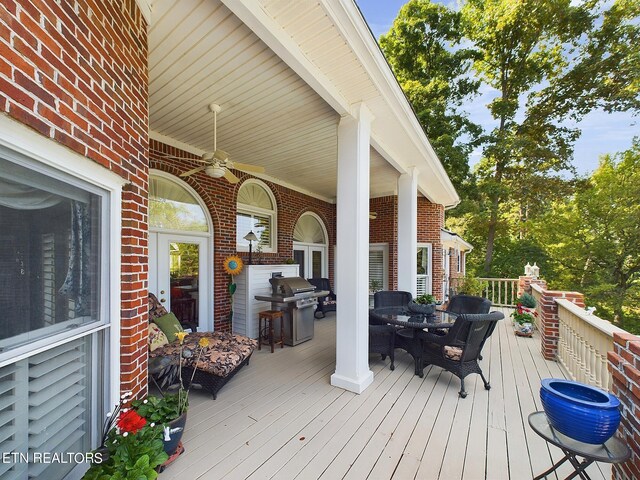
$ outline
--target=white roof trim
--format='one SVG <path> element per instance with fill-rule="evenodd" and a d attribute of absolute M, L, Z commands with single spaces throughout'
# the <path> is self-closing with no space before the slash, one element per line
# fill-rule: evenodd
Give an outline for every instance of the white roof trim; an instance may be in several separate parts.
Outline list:
<path fill-rule="evenodd" d="M 457 234 L 449 231 L 445 229 L 441 229 L 441 241 L 444 246 L 455 248 L 459 250 L 465 251 L 469 251 L 473 250 L 473 246 Z"/>
<path fill-rule="evenodd" d="M 147 23 L 148 26 L 151 25 L 152 15 L 152 5 L 151 0 L 136 0 L 136 3 L 141 11 L 142 14 Z"/>

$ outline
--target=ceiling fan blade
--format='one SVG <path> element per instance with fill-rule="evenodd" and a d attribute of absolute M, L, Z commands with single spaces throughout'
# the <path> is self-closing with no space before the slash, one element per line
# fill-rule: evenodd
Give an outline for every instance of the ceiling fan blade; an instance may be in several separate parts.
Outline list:
<path fill-rule="evenodd" d="M 204 170 L 206 169 L 208 165 L 206 165 L 204 166 L 198 167 L 194 169 L 190 170 L 179 175 L 181 177 L 186 177 L 194 174 Z"/>
<path fill-rule="evenodd" d="M 214 151 L 213 156 L 214 159 L 220 162 L 226 162 L 229 158 L 229 154 L 226 152 L 218 149 Z"/>
<path fill-rule="evenodd" d="M 233 165 L 230 167 L 247 172 L 264 173 L 265 171 L 264 167 L 260 166 L 253 165 L 236 162 L 233 162 Z"/>
<path fill-rule="evenodd" d="M 225 169 L 225 174 L 223 175 L 224 177 L 229 183 L 234 184 L 238 183 L 240 181 L 238 177 L 237 177 L 231 172 L 227 169 Z"/>
<path fill-rule="evenodd" d="M 189 161 L 202 162 L 209 163 L 207 160 L 199 158 L 187 157 L 177 156 L 168 154 L 161 152 L 156 151 L 152 152 L 159 156 L 165 158 L 169 158 L 179 160 L 185 160 Z"/>

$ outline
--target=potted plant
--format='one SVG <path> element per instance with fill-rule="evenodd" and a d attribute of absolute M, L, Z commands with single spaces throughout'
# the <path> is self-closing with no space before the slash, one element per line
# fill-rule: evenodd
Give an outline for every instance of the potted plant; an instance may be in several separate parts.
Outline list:
<path fill-rule="evenodd" d="M 408 309 L 412 312 L 427 315 L 431 315 L 435 313 L 436 304 L 436 300 L 434 296 L 430 294 L 423 294 L 411 300 L 408 305 Z"/>
<path fill-rule="evenodd" d="M 175 334 L 180 344 L 179 363 L 179 390 L 173 394 L 164 394 L 160 396 L 149 396 L 142 400 L 134 400 L 131 404 L 132 409 L 141 416 L 154 423 L 162 426 L 164 450 L 169 456 L 177 453 L 186 423 L 190 389 L 197 369 L 197 365 L 203 353 L 209 346 L 209 340 L 205 337 L 200 338 L 195 352 L 183 345 L 187 332 L 179 332 Z M 186 390 L 182 375 L 183 359 L 195 356 L 196 360 Z"/>
<path fill-rule="evenodd" d="M 520 336 L 531 337 L 533 332 L 535 318 L 538 315 L 536 309 L 535 311 L 536 302 L 535 298 L 529 294 L 525 293 L 520 297 L 518 299 L 516 309 L 511 314 L 513 321 L 514 331 L 516 335 Z"/>
<path fill-rule="evenodd" d="M 102 431 L 102 444 L 94 453 L 93 457 L 94 461 L 92 465 L 82 478 L 86 480 L 140 479 L 154 480 L 158 475 L 157 469 L 166 461 L 168 457 L 163 448 L 163 431 L 162 426 L 149 421 L 127 406 L 131 396 L 130 392 L 122 395 L 119 403 L 113 411 L 107 414 Z"/>

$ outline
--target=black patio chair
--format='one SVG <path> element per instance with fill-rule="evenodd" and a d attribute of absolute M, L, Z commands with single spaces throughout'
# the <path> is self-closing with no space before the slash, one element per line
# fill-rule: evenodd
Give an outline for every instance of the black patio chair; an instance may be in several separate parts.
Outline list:
<path fill-rule="evenodd" d="M 423 368 L 427 365 L 436 365 L 456 375 L 461 381 L 461 388 L 459 395 L 464 399 L 467 395 L 464 384 L 464 378 L 472 373 L 478 373 L 482 379 L 486 390 L 490 390 L 490 384 L 484 376 L 478 361 L 482 346 L 488 335 L 489 330 L 493 331 L 498 321 L 505 317 L 500 311 L 482 314 L 460 314 L 454 324 L 446 335 L 442 336 L 432 334 L 427 332 L 423 333 Z"/>
<path fill-rule="evenodd" d="M 395 358 L 394 352 L 396 335 L 396 329 L 394 326 L 386 324 L 377 324 L 373 317 L 370 314 L 369 335 L 369 353 L 379 353 L 383 362 L 388 355 L 390 359 L 390 368 L 393 372 L 395 368 L 394 362 Z"/>
<path fill-rule="evenodd" d="M 410 292 L 402 291 L 379 291 L 374 293 L 374 308 L 391 307 L 407 307 L 412 298 L 412 294 Z"/>
<path fill-rule="evenodd" d="M 330 292 L 327 296 L 319 297 L 318 300 L 318 305 L 314 316 L 317 318 L 324 318 L 326 313 L 330 311 L 335 311 L 337 302 L 335 294 L 331 288 L 330 283 L 328 278 L 311 278 L 306 280 L 317 288 L 317 290 L 329 291 Z"/>
<path fill-rule="evenodd" d="M 459 314 L 482 314 L 489 313 L 492 305 L 491 301 L 483 297 L 460 294 L 452 297 L 451 298 L 447 307 L 446 311 Z M 493 324 L 487 333 L 486 337 L 483 341 L 481 347 L 480 346 L 481 352 L 487 338 L 492 334 L 496 324 Z M 479 355 L 479 360 L 482 360 L 482 354 Z"/>

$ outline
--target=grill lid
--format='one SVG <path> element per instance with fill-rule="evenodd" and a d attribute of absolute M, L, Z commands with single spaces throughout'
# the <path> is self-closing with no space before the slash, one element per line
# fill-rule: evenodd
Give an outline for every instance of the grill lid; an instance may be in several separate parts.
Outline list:
<path fill-rule="evenodd" d="M 277 277 L 269 279 L 272 286 L 272 295 L 282 295 L 287 296 L 300 295 L 306 293 L 313 292 L 317 288 L 302 277 Z"/>

